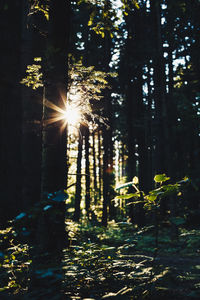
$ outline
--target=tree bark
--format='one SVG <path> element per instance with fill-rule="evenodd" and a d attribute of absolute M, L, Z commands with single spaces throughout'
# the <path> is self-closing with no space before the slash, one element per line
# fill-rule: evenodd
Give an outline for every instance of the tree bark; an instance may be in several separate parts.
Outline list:
<path fill-rule="evenodd" d="M 90 135 L 89 128 L 87 127 L 85 127 L 85 167 L 86 177 L 85 175 L 86 191 L 85 200 L 87 216 L 89 217 L 90 211 L 91 202 L 90 189 L 91 182 L 90 181 L 90 161 L 89 157 L 90 151 L 90 145 L 89 141 Z"/>
<path fill-rule="evenodd" d="M 77 168 L 76 173 L 77 173 L 76 178 L 76 183 L 75 200 L 75 207 L 74 218 L 73 218 L 75 222 L 79 222 L 81 213 L 81 207 L 80 209 L 81 201 L 81 188 L 81 169 L 82 155 L 83 137 L 83 125 L 80 125 L 79 133 L 78 148 L 77 164 Z"/>
<path fill-rule="evenodd" d="M 44 70 L 43 68 L 45 84 L 43 109 L 44 111 L 43 134 L 42 165 L 42 178 L 41 182 L 42 200 L 47 201 L 49 193 L 54 194 L 58 192 L 62 192 L 66 187 L 66 147 L 67 143 L 66 128 L 61 130 L 63 123 L 62 121 L 54 123 L 49 122 L 52 117 L 56 117 L 58 113 L 51 110 L 46 104 L 46 99 L 53 104 L 64 109 L 65 107 L 64 103 L 67 98 L 67 88 L 68 72 L 67 59 L 69 43 L 70 25 L 70 2 L 53 0 L 50 2 L 49 13 L 49 17 L 48 38 L 46 48 L 44 55 Z M 54 203 L 53 207 L 55 210 L 54 218 L 48 217 L 44 217 L 44 227 L 41 233 L 39 233 L 41 246 L 43 250 L 48 249 L 48 251 L 62 249 L 63 245 L 67 238 L 66 237 L 64 221 L 65 217 L 65 205 L 64 201 Z M 48 229 L 52 227 L 52 231 Z"/>
<path fill-rule="evenodd" d="M 21 18 L 23 13 L 23 2 L 17 0 L 12 3 L 4 1 L 1 1 L 0 8 L 0 29 L 1 33 L 0 40 L 1 47 L 0 52 L 0 65 L 1 63 L 0 76 L 1 97 L 0 106 L 0 175 L 1 179 L 0 184 L 1 193 L 0 210 L 0 225 L 4 226 L 8 220 L 16 216 L 16 214 L 24 209 L 22 201 L 22 181 L 23 175 L 21 151 L 22 129 L 22 111 L 21 88 L 20 84 L 21 76 L 21 55 L 20 51 L 21 43 L 21 31 L 22 27 Z"/>
<path fill-rule="evenodd" d="M 109 183 L 108 164 L 108 154 L 109 149 L 108 147 L 109 143 L 108 132 L 106 128 L 104 128 L 103 131 L 103 204 L 102 221 L 102 225 L 106 227 L 107 227 L 108 217 L 108 205 L 109 201 L 108 199 Z"/>
<path fill-rule="evenodd" d="M 97 202 L 97 192 L 98 194 L 97 187 L 97 171 L 96 167 L 97 169 L 96 158 L 96 147 L 95 136 L 96 136 L 94 131 L 92 134 L 92 146 L 93 162 L 93 179 L 94 195 L 94 203 L 96 206 Z"/>
<path fill-rule="evenodd" d="M 101 133 L 99 129 L 98 131 L 98 184 L 99 196 L 99 200 L 101 200 L 102 194 L 102 164 L 101 153 L 102 155 L 101 146 Z"/>

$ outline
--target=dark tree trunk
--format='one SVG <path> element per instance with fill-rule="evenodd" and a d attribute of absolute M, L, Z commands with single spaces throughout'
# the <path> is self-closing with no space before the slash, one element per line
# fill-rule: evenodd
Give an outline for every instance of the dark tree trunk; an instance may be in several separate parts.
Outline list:
<path fill-rule="evenodd" d="M 21 18 L 23 13 L 23 1 L 17 1 L 17 0 L 12 3 L 1 1 L 0 8 L 0 32 L 1 30 L 0 43 L 1 47 L 0 52 L 0 85 L 1 89 L 0 112 L 0 175 L 1 179 L 0 184 L 1 193 L 0 210 L 0 225 L 4 226 L 7 220 L 12 218 L 19 212 L 24 209 L 22 201 L 22 177 L 23 173 L 21 151 L 22 129 L 22 107 L 20 82 L 21 78 L 21 55 L 20 51 L 21 45 L 21 28 L 22 30 Z"/>
<path fill-rule="evenodd" d="M 115 215 L 115 211 L 114 202 L 111 200 L 115 198 L 114 183 L 115 185 L 114 178 L 114 154 L 113 135 L 113 114 L 114 114 L 112 106 L 112 98 L 110 92 L 110 100 L 108 103 L 108 111 L 109 127 L 108 131 L 109 145 L 109 156 L 108 165 L 109 183 L 109 189 L 108 193 L 109 201 L 108 206 L 109 204 L 109 218 L 110 220 L 114 219 Z"/>
<path fill-rule="evenodd" d="M 108 163 L 108 158 L 109 152 L 108 154 L 109 148 L 109 142 L 108 131 L 105 127 L 103 130 L 103 206 L 102 221 L 102 225 L 106 227 L 107 226 L 108 218 L 108 205 L 109 201 L 108 200 L 109 182 Z"/>
<path fill-rule="evenodd" d="M 83 125 L 80 125 L 79 133 L 78 148 L 77 164 L 77 168 L 76 173 L 77 173 L 76 178 L 76 183 L 75 200 L 75 204 L 74 221 L 79 222 L 80 218 L 80 214 L 81 212 L 80 208 L 81 200 L 81 167 L 82 155 L 83 137 Z"/>
<path fill-rule="evenodd" d="M 136 100 L 135 107 L 134 112 L 135 110 L 135 115 L 134 119 L 137 120 L 138 126 L 136 132 L 138 148 L 138 163 L 139 161 L 138 169 L 139 187 L 140 191 L 144 191 L 147 192 L 148 187 L 148 183 L 147 160 L 147 145 L 145 137 L 145 109 L 143 101 L 143 88 L 142 71 L 142 67 L 138 65 L 137 76 L 137 81 L 135 85 L 135 96 Z M 143 205 L 144 204 L 140 203 L 137 208 L 136 220 L 135 220 L 138 225 L 140 226 L 144 226 L 145 222 L 145 215 Z"/>
<path fill-rule="evenodd" d="M 42 112 L 43 92 L 41 87 L 35 90 L 29 87 L 22 86 L 22 100 L 23 112 L 22 135 L 22 154 L 23 176 L 22 182 L 23 186 L 22 195 L 23 205 L 26 209 L 33 206 L 35 203 L 40 201 L 41 189 L 41 172 L 42 132 L 42 126 L 41 122 L 42 116 Z M 25 75 L 25 71 L 28 65 L 34 64 L 34 57 L 42 57 L 44 49 L 44 37 L 40 34 L 39 29 L 34 28 L 38 22 L 41 27 L 44 25 L 39 23 L 41 20 L 39 15 L 35 14 L 30 17 L 28 14 L 30 10 L 30 3 L 26 1 L 23 1 L 23 7 L 24 13 L 22 19 L 22 32 L 21 55 L 21 67 L 23 74 L 23 78 Z"/>
<path fill-rule="evenodd" d="M 66 101 L 68 72 L 67 60 L 69 40 L 70 2 L 53 0 L 50 4 L 49 13 L 49 18 L 48 39 L 46 49 L 44 56 L 47 59 L 44 62 L 44 77 L 45 81 L 44 100 L 43 144 L 42 163 L 42 180 L 41 184 L 42 188 L 42 200 L 48 200 L 48 194 L 51 193 L 62 192 L 66 187 L 66 146 L 67 142 L 66 129 L 61 130 L 63 123 L 62 121 L 49 124 L 49 120 L 54 116 L 57 116 L 58 112 L 53 112 L 50 108 L 46 106 L 46 99 L 55 105 L 64 108 L 65 106 L 63 102 Z M 48 251 L 62 249 L 64 243 L 66 239 L 64 220 L 65 216 L 65 206 L 64 201 L 55 204 L 55 213 L 53 218 L 49 217 L 44 217 L 44 226 L 42 233 L 39 233 L 41 245 L 42 249 L 48 249 Z"/>
<path fill-rule="evenodd" d="M 98 182 L 99 194 L 99 200 L 101 200 L 102 192 L 102 162 L 101 157 L 102 153 L 101 148 L 101 132 L 102 131 L 98 130 L 98 176 L 99 174 L 98 178 Z"/>
<path fill-rule="evenodd" d="M 129 53 L 127 53 L 128 57 L 127 64 L 125 62 L 125 68 L 127 68 L 127 82 L 125 88 L 125 95 L 126 99 L 125 106 L 127 114 L 126 113 L 127 131 L 127 165 L 126 169 L 127 175 L 127 182 L 132 181 L 133 177 L 136 176 L 136 163 L 135 150 L 136 138 L 135 131 L 133 125 L 133 118 L 134 104 L 133 99 L 134 89 L 132 81 L 133 74 L 132 73 L 132 69 L 133 67 L 131 57 Z M 135 221 L 134 218 L 134 212 L 133 205 L 129 205 L 128 211 L 129 217 L 132 223 Z M 127 51 L 129 51 L 131 47 L 130 42 L 128 40 Z M 128 192 L 134 192 L 134 188 L 130 187 Z"/>
<path fill-rule="evenodd" d="M 155 157 L 153 147 L 154 147 L 153 143 L 154 129 L 153 131 L 152 120 L 153 113 L 152 104 L 152 92 L 153 94 L 151 83 L 152 77 L 150 73 L 151 64 L 149 63 L 148 67 L 147 76 L 147 89 L 148 93 L 147 98 L 147 108 L 146 123 L 146 127 L 147 147 L 147 155 L 148 164 L 147 170 L 148 178 L 148 191 L 152 190 L 154 188 L 153 181 L 155 166 Z"/>
<path fill-rule="evenodd" d="M 87 127 L 85 127 L 85 167 L 86 177 L 85 175 L 86 191 L 85 200 L 87 216 L 89 217 L 91 201 L 90 192 L 90 184 L 91 186 L 90 177 L 90 159 L 89 161 L 90 147 L 89 139 L 90 137 L 89 128 Z"/>
<path fill-rule="evenodd" d="M 103 125 L 102 138 L 103 136 L 103 209 L 102 222 L 103 226 L 107 226 L 108 210 L 109 206 L 109 213 L 113 214 L 113 211 L 111 201 L 112 200 L 111 195 L 111 175 L 113 166 L 112 161 L 112 157 L 113 152 L 111 148 L 112 146 L 112 103 L 111 92 L 107 90 L 104 91 L 103 106 L 103 113 L 105 118 L 107 119 L 108 129 L 106 125 Z M 111 53 L 112 41 L 110 37 L 110 33 L 106 30 L 103 46 L 104 52 L 102 58 L 101 56 L 103 68 L 105 72 L 109 72 L 110 70 L 109 64 L 111 60 Z M 111 1 L 106 1 L 104 7 L 105 13 L 109 10 L 111 6 Z M 105 26 L 108 26 L 107 21 L 105 19 Z"/>
<path fill-rule="evenodd" d="M 153 59 L 154 71 L 154 90 L 155 112 L 155 119 L 157 131 L 156 138 L 156 173 L 161 173 L 165 172 L 170 175 L 171 171 L 170 169 L 171 165 L 170 156 L 170 151 L 169 130 L 167 120 L 168 115 L 167 114 L 166 81 L 165 67 L 163 51 L 163 45 L 161 27 L 161 13 L 160 0 L 152 1 L 151 0 L 152 17 L 152 21 L 154 25 L 155 50 Z"/>
<path fill-rule="evenodd" d="M 94 186 L 93 184 L 94 190 L 94 203 L 96 206 L 97 202 L 97 191 L 98 193 L 97 188 L 97 171 L 96 167 L 97 169 L 96 160 L 96 147 L 95 136 L 96 136 L 94 131 L 92 134 L 92 146 L 93 162 L 93 178 Z"/>

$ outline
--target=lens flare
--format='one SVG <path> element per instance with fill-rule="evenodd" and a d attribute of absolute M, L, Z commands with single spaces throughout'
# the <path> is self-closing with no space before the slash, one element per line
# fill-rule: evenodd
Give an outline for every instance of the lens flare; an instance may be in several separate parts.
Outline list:
<path fill-rule="evenodd" d="M 70 94 L 69 98 L 65 96 L 65 93 L 60 91 L 60 100 L 58 101 L 61 105 L 57 105 L 45 98 L 44 101 L 44 106 L 51 109 L 52 113 L 48 111 L 48 117 L 44 117 L 43 123 L 45 127 L 54 123 L 57 123 L 61 121 L 61 123 L 59 123 L 60 129 L 62 133 L 68 126 L 68 130 L 74 134 L 78 128 L 80 123 L 82 123 L 82 118 L 83 112 L 80 110 L 81 106 L 79 100 L 79 96 L 74 97 L 74 94 L 71 100 L 71 96 Z"/>
<path fill-rule="evenodd" d="M 80 122 L 81 117 L 80 110 L 79 112 L 78 108 L 68 105 L 66 108 L 66 110 L 62 112 L 63 115 L 63 119 L 69 124 L 67 125 L 71 125 L 74 126 Z"/>

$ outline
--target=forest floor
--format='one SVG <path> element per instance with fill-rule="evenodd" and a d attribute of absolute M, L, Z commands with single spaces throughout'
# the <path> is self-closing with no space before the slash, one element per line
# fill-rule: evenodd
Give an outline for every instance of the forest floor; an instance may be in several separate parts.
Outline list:
<path fill-rule="evenodd" d="M 68 221 L 67 226 L 71 240 L 70 247 L 63 250 L 61 261 L 58 263 L 54 257 L 50 258 L 48 264 L 42 266 L 38 266 L 37 274 L 41 284 L 30 291 L 26 287 L 29 275 L 29 266 L 30 256 L 24 254 L 21 270 L 21 272 L 15 271 L 19 266 L 20 257 L 16 253 L 14 257 L 7 257 L 7 262 L 3 262 L 0 269 L 0 282 L 6 282 L 5 278 L 9 279 L 8 285 L 3 288 L 1 283 L 0 295 L 0 299 L 47 299 L 51 300 L 66 299 L 150 299 L 170 299 L 168 300 L 200 299 L 200 230 L 179 228 L 177 236 L 171 239 L 171 228 L 159 228 L 158 236 L 156 238 L 156 232 L 154 226 L 145 227 L 139 230 L 129 223 L 123 222 L 116 223 L 110 222 L 107 229 L 98 226 L 86 225 L 79 225 Z M 18 264 L 16 263 L 9 267 L 9 258 L 13 261 L 18 260 Z M 62 292 L 58 292 L 58 287 Z"/>

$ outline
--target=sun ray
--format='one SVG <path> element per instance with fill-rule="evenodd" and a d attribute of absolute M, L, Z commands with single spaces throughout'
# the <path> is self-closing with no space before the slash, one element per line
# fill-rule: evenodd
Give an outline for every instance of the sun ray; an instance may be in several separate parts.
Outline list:
<path fill-rule="evenodd" d="M 67 105 L 67 101 L 68 103 L 67 98 L 64 92 L 62 91 L 60 91 L 60 97 L 62 101 L 65 108 L 66 110 Z"/>
<path fill-rule="evenodd" d="M 60 99 L 61 97 L 63 103 L 63 107 L 58 106 L 46 99 L 45 100 L 45 106 L 53 110 L 55 113 L 52 114 L 52 116 L 45 120 L 44 121 L 44 125 L 47 126 L 53 123 L 55 123 L 61 121 L 62 121 L 61 128 L 61 130 L 62 132 L 67 125 L 74 127 L 81 122 L 81 113 L 78 105 L 73 105 L 66 102 L 66 98 L 64 95 L 64 93 L 60 93 Z"/>
<path fill-rule="evenodd" d="M 46 99 L 45 100 L 45 106 L 52 109 L 53 110 L 58 112 L 62 114 L 64 111 L 63 109 L 53 103 Z"/>
<path fill-rule="evenodd" d="M 53 123 L 54 123 L 58 122 L 64 119 L 63 118 L 60 114 L 60 116 L 58 115 L 59 116 L 48 118 L 50 119 L 47 119 L 44 121 L 45 125 L 49 125 Z"/>
<path fill-rule="evenodd" d="M 64 120 L 60 128 L 60 130 L 62 133 L 67 126 L 67 120 Z"/>

